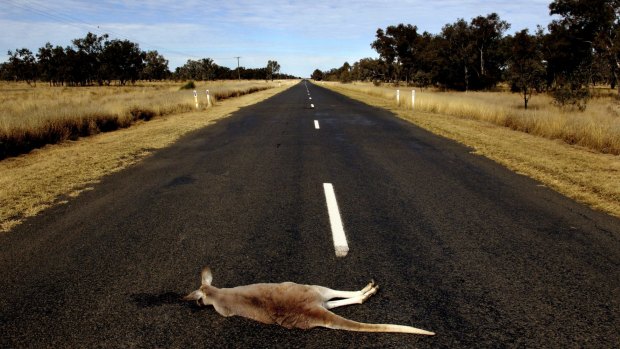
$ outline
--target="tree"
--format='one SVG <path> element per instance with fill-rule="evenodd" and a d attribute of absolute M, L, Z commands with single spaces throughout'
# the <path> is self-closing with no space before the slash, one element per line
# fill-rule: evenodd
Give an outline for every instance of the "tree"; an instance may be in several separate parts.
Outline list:
<path fill-rule="evenodd" d="M 199 73 L 198 78 L 200 80 L 206 80 L 204 81 L 212 80 L 215 78 L 214 74 L 216 65 L 213 59 L 209 58 L 204 58 L 200 60 L 199 59 L 198 64 Z"/>
<path fill-rule="evenodd" d="M 546 58 L 549 62 L 548 71 L 548 84 L 553 87 L 552 94 L 559 105 L 576 105 L 583 110 L 589 96 L 588 85 L 592 82 L 595 53 L 603 54 L 609 62 L 610 74 L 617 80 L 620 61 L 618 54 L 618 19 L 620 8 L 620 0 L 554 0 L 549 6 L 551 16 L 557 14 L 560 18 L 549 23 L 549 33 L 546 39 Z"/>
<path fill-rule="evenodd" d="M 7 81 L 13 80 L 12 79 L 9 69 L 8 64 L 8 63 L 4 62 L 6 63 L 0 63 L 0 80 Z"/>
<path fill-rule="evenodd" d="M 37 72 L 36 61 L 31 51 L 25 47 L 21 49 L 16 49 L 15 52 L 8 51 L 9 58 L 7 64 L 8 71 L 15 81 L 24 81 L 31 85 L 36 81 Z"/>
<path fill-rule="evenodd" d="M 379 54 L 380 58 L 385 62 L 387 70 L 386 81 L 388 81 L 393 78 L 394 68 L 394 62 L 396 58 L 397 54 L 395 48 L 395 41 L 393 37 L 385 33 L 380 27 L 376 32 L 376 40 L 371 43 L 371 47 Z"/>
<path fill-rule="evenodd" d="M 62 85 L 65 81 L 66 61 L 65 49 L 59 46 L 53 47 L 49 42 L 43 47 L 39 48 L 37 55 L 37 62 L 39 79 L 49 82 L 50 86 Z"/>
<path fill-rule="evenodd" d="M 491 13 L 485 17 L 479 16 L 472 19 L 471 24 L 471 33 L 474 47 L 476 51 L 478 64 L 475 70 L 477 74 L 478 88 L 487 88 L 496 84 L 501 78 L 501 72 L 500 67 L 503 65 L 504 61 L 499 49 L 503 34 L 511 26 L 507 22 L 500 19 L 499 15 L 495 13 Z"/>
<path fill-rule="evenodd" d="M 352 81 L 351 68 L 350 64 L 347 62 L 345 62 L 342 67 L 338 70 L 338 80 L 343 83 L 348 83 Z"/>
<path fill-rule="evenodd" d="M 542 34 L 541 30 L 536 36 L 528 34 L 528 28 L 516 33 L 514 37 L 506 38 L 511 49 L 510 50 L 508 77 L 513 87 L 513 90 L 519 91 L 523 97 L 524 101 L 524 108 L 528 109 L 528 102 L 531 97 L 534 90 L 539 90 L 543 84 L 545 73 L 545 67 L 543 63 L 543 57 L 541 45 L 541 38 Z"/>
<path fill-rule="evenodd" d="M 162 80 L 168 77 L 170 73 L 168 66 L 168 60 L 167 60 L 155 50 L 153 51 L 147 51 L 145 54 L 145 64 L 143 69 L 141 73 L 141 78 L 151 81 L 152 80 Z"/>
<path fill-rule="evenodd" d="M 101 72 L 99 78 L 107 81 L 108 85 L 113 80 L 118 80 L 120 85 L 124 85 L 128 81 L 134 83 L 139 77 L 144 65 L 145 53 L 140 50 L 138 44 L 125 40 L 113 40 L 106 41 L 100 58 Z"/>
<path fill-rule="evenodd" d="M 40 48 L 37 54 L 38 68 L 39 78 L 50 83 L 50 86 L 52 86 L 56 73 L 56 68 L 57 66 L 53 64 L 52 60 L 53 56 L 53 46 L 48 42 L 44 47 Z"/>
<path fill-rule="evenodd" d="M 612 90 L 616 85 L 618 89 L 618 94 L 620 94 L 620 23 L 617 22 L 611 30 L 609 36 L 605 38 L 601 37 L 599 38 L 600 46 L 604 48 L 603 52 L 603 56 L 607 58 L 608 66 L 610 71 L 611 77 L 611 86 Z"/>
<path fill-rule="evenodd" d="M 440 36 L 442 40 L 438 44 L 440 45 L 438 58 L 440 69 L 438 78 L 439 82 L 448 87 L 467 91 L 470 87 L 471 71 L 475 61 L 475 48 L 473 44 L 472 32 L 471 28 L 463 18 L 454 23 L 445 25 L 442 29 Z"/>
<path fill-rule="evenodd" d="M 267 69 L 267 79 L 271 79 L 273 81 L 275 75 L 279 73 L 280 69 L 280 66 L 277 61 L 275 61 L 269 60 L 267 64 L 266 71 Z"/>
<path fill-rule="evenodd" d="M 204 58 L 200 60 L 188 60 L 184 66 L 177 68 L 176 72 L 177 78 L 188 80 L 201 80 L 205 81 L 220 78 L 231 78 L 229 77 L 223 77 L 217 74 L 218 70 L 218 65 L 214 63 L 213 59 L 209 58 Z"/>
<path fill-rule="evenodd" d="M 74 76 L 80 78 L 79 84 L 84 85 L 88 85 L 92 84 L 96 81 L 100 86 L 103 82 L 100 73 L 101 57 L 104 47 L 105 40 L 107 40 L 109 36 L 106 34 L 99 36 L 90 32 L 83 39 L 74 39 L 72 42 L 76 49 L 77 58 L 76 60 L 77 66 L 72 67 L 76 73 Z"/>
<path fill-rule="evenodd" d="M 560 15 L 561 19 L 554 21 L 554 26 L 560 26 L 571 33 L 575 44 L 580 48 L 582 64 L 593 64 L 592 48 L 608 59 L 608 66 L 616 82 L 620 71 L 620 0 L 555 0 L 549 5 L 550 14 Z M 618 90 L 620 94 L 620 85 Z"/>
<path fill-rule="evenodd" d="M 375 81 L 382 80 L 385 76 L 385 66 L 380 59 L 366 58 L 362 58 L 362 59 L 354 63 L 352 69 L 352 75 L 353 79 L 363 81 Z"/>
<path fill-rule="evenodd" d="M 311 76 L 312 79 L 316 81 L 320 81 L 323 80 L 323 72 L 321 70 L 317 69 L 315 69 Z"/>
<path fill-rule="evenodd" d="M 406 25 L 401 23 L 396 26 L 388 26 L 385 31 L 378 29 L 376 35 L 377 39 L 370 46 L 377 51 L 388 67 L 388 73 L 394 74 L 389 76 L 395 80 L 399 81 L 404 78 L 408 83 L 414 73 L 417 60 L 417 42 L 419 35 L 417 32 L 417 27 L 409 24 Z"/>

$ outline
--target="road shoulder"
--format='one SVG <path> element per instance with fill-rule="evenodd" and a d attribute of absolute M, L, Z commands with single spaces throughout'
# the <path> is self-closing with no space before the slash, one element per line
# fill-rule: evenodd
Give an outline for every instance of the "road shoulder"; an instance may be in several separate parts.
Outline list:
<path fill-rule="evenodd" d="M 128 167 L 141 161 L 157 150 L 170 145 L 189 132 L 202 128 L 230 115 L 241 108 L 260 102 L 290 88 L 294 84 L 283 84 L 282 86 L 223 101 L 216 106 L 203 111 L 171 115 L 138 124 L 133 127 L 49 146 L 18 157 L 6 159 L 0 162 L 0 232 L 7 232 L 27 218 L 34 216 L 48 207 L 66 203 L 69 199 L 89 190 L 105 176 Z"/>
<path fill-rule="evenodd" d="M 578 146 L 569 145 L 559 140 L 550 140 L 481 121 L 454 117 L 448 115 L 407 111 L 399 108 L 382 98 L 329 85 L 320 85 L 357 100 L 391 111 L 399 117 L 438 135 L 451 139 L 474 149 L 474 153 L 488 158 L 514 171 L 539 181 L 544 185 L 568 197 L 614 216 L 620 217 L 620 156 L 597 153 Z"/>

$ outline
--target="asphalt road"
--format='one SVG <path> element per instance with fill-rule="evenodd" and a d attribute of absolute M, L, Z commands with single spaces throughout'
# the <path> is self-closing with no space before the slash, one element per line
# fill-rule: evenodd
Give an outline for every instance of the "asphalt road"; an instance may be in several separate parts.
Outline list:
<path fill-rule="evenodd" d="M 244 108 L 229 118 L 191 134 L 134 167 L 105 178 L 95 189 L 45 212 L 0 238 L 0 347 L 175 347 L 228 348 L 292 347 L 327 348 L 336 347 L 559 347 L 613 348 L 620 342 L 620 221 L 584 207 L 527 178 L 511 172 L 456 143 L 430 134 L 385 112 L 308 83 L 311 101 L 303 82 L 259 104 Z M 206 264 L 213 269 L 215 286 L 227 287 L 258 282 L 294 281 L 340 289 L 358 289 L 374 278 L 382 288 L 364 304 L 335 309 L 338 314 L 357 321 L 411 325 L 436 332 L 434 337 L 399 334 L 368 334 L 323 329 L 289 330 L 240 318 L 224 318 L 209 307 L 202 309 L 178 299 L 199 285 L 199 270 Z M 333 184 L 350 252 L 344 257 L 336 257 L 323 184 Z"/>

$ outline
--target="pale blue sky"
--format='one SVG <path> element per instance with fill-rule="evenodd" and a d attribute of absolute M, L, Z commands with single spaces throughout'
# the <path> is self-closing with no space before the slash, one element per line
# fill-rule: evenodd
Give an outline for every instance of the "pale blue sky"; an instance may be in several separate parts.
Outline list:
<path fill-rule="evenodd" d="M 113 38 L 127 39 L 139 43 L 142 50 L 157 50 L 169 60 L 171 70 L 191 59 L 210 57 L 223 66 L 236 67 L 236 56 L 241 56 L 241 66 L 253 68 L 266 66 L 267 60 L 278 60 L 282 72 L 304 77 L 309 76 L 316 67 L 322 70 L 340 66 L 346 61 L 353 62 L 365 57 L 377 57 L 376 52 L 370 48 L 377 29 L 400 23 L 417 25 L 420 31 L 438 33 L 443 25 L 461 18 L 468 20 L 476 16 L 495 12 L 512 25 L 510 32 L 528 28 L 533 31 L 537 24 L 545 26 L 551 21 L 548 8 L 549 0 L 484 1 L 480 0 L 401 0 L 397 1 L 349 0 L 330 1 L 316 0 L 310 2 L 290 0 L 234 1 L 187 0 L 169 1 L 160 0 L 142 1 L 101 0 L 95 1 L 68 0 L 0 0 L 0 62 L 7 60 L 6 51 L 24 47 L 35 51 L 49 41 L 54 45 L 68 46 L 72 39 L 84 37 L 88 31 L 98 34 L 108 33 Z"/>

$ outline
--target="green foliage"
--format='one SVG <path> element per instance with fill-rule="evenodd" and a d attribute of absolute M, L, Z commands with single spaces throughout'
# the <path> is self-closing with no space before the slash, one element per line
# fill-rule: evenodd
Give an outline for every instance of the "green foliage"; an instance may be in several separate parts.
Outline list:
<path fill-rule="evenodd" d="M 354 63 L 351 72 L 353 79 L 363 81 L 369 81 L 380 80 L 384 78 L 386 74 L 385 66 L 380 59 L 364 58 L 359 61 Z"/>
<path fill-rule="evenodd" d="M 545 67 L 543 63 L 542 40 L 541 41 L 542 31 L 535 36 L 529 34 L 527 28 L 516 33 L 514 37 L 509 37 L 506 39 L 510 54 L 508 61 L 508 81 L 510 82 L 512 91 L 521 93 L 524 100 L 524 108 L 527 109 L 529 99 L 531 98 L 533 91 L 538 91 L 542 89 L 545 76 Z"/>
<path fill-rule="evenodd" d="M 275 61 L 269 60 L 266 68 L 267 74 L 266 78 L 267 80 L 271 79 L 273 82 L 274 77 L 278 74 L 280 70 L 280 66 L 277 61 Z"/>
<path fill-rule="evenodd" d="M 478 16 L 469 23 L 462 19 L 444 26 L 440 34 L 435 35 L 425 32 L 419 35 L 417 26 L 400 24 L 396 26 L 388 26 L 386 30 L 378 29 L 376 33 L 376 39 L 370 46 L 378 52 L 384 67 L 383 80 L 397 82 L 404 81 L 408 84 L 415 84 L 426 86 L 435 83 L 451 88 L 465 90 L 490 88 L 501 80 L 503 67 L 506 59 L 501 49 L 503 34 L 510 26 L 506 21 L 502 21 L 497 14 L 493 13 L 486 16 Z"/>
<path fill-rule="evenodd" d="M 532 91 L 559 90 L 558 96 L 574 95 L 580 101 L 574 105 L 584 105 L 588 98 L 580 90 L 594 83 L 606 82 L 620 90 L 620 0 L 553 0 L 549 6 L 550 14 L 557 17 L 548 25 L 548 34 L 539 27 L 534 42 L 528 43 L 521 42 L 518 50 L 513 46 L 515 37 L 503 35 L 510 28 L 510 24 L 503 20 L 495 13 L 474 17 L 469 22 L 463 19 L 444 25 L 439 34 L 419 33 L 416 25 L 400 24 L 377 29 L 375 39 L 370 45 L 379 55 L 378 59 L 364 58 L 352 65 L 351 79 L 365 81 L 379 80 L 396 84 L 403 82 L 419 86 L 434 86 L 458 90 L 479 90 L 492 89 L 501 81 L 509 82 L 514 89 L 523 93 L 525 106 Z M 322 79 L 335 81 L 348 80 L 348 76 L 342 73 L 342 67 L 321 72 Z M 572 98 L 559 97 L 558 105 L 572 104 Z"/>
<path fill-rule="evenodd" d="M 114 40 L 105 42 L 104 47 L 100 55 L 100 74 L 99 79 L 107 82 L 107 86 L 114 80 L 119 81 L 120 85 L 124 85 L 128 81 L 135 82 L 139 77 L 144 65 L 144 61 L 146 54 L 140 50 L 138 45 L 127 40 Z"/>
<path fill-rule="evenodd" d="M 192 90 L 196 88 L 194 81 L 190 81 L 180 87 L 180 90 L 188 90 L 188 89 Z"/>
<path fill-rule="evenodd" d="M 168 61 L 161 55 L 156 51 L 148 51 L 145 55 L 145 65 L 141 73 L 141 78 L 149 81 L 154 80 L 162 80 L 168 78 L 170 74 L 168 67 Z"/>
<path fill-rule="evenodd" d="M 317 69 L 315 69 L 311 76 L 312 79 L 316 81 L 320 81 L 323 80 L 323 72 L 321 70 Z"/>
<path fill-rule="evenodd" d="M 342 83 L 348 83 L 352 82 L 351 66 L 350 66 L 348 62 L 345 62 L 343 66 L 339 69 L 338 80 Z"/>
<path fill-rule="evenodd" d="M 173 79 L 186 80 L 213 80 L 236 79 L 240 76 L 241 79 L 261 80 L 272 79 L 277 77 L 286 79 L 295 77 L 285 74 L 279 74 L 280 66 L 276 61 L 269 61 L 267 67 L 253 69 L 242 67 L 232 70 L 229 68 L 217 65 L 211 58 L 205 58 L 200 60 L 188 60 L 186 64 L 176 69 L 173 75 Z"/>
<path fill-rule="evenodd" d="M 99 36 L 89 32 L 85 37 L 72 40 L 72 45 L 66 47 L 54 46 L 47 42 L 44 47 L 39 48 L 36 58 L 31 51 L 25 48 L 8 52 L 9 58 L 7 62 L 0 64 L 0 80 L 25 81 L 30 84 L 40 81 L 45 81 L 54 86 L 73 86 L 110 85 L 114 82 L 123 85 L 129 82 L 133 83 L 139 79 L 156 80 L 171 78 L 178 80 L 196 80 L 237 79 L 237 71 L 217 65 L 212 59 L 188 60 L 184 66 L 177 68 L 173 75 L 169 70 L 168 61 L 156 51 L 141 52 L 138 44 L 127 40 L 110 39 L 107 34 Z M 269 60 L 267 68 L 248 69 L 239 67 L 239 76 L 244 79 L 256 79 L 295 78 L 286 74 L 280 74 L 280 66 L 277 61 Z"/>
<path fill-rule="evenodd" d="M 548 53 L 548 83 L 557 85 L 558 95 L 561 101 L 573 99 L 561 97 L 567 95 L 576 94 L 578 100 L 588 100 L 584 93 L 573 93 L 584 88 L 593 81 L 593 77 L 597 75 L 609 76 L 612 86 L 617 82 L 620 64 L 620 0 L 554 0 L 549 6 L 551 15 L 561 16 L 548 26 L 549 30 L 546 40 L 546 49 Z M 596 64 L 596 54 L 607 60 L 607 64 Z M 595 72 L 595 68 L 607 70 L 607 73 Z M 557 102 L 563 105 L 562 101 Z"/>
<path fill-rule="evenodd" d="M 16 50 L 15 52 L 8 51 L 9 58 L 6 67 L 9 76 L 14 80 L 20 80 L 25 81 L 29 84 L 31 84 L 37 79 L 37 69 L 35 59 L 31 51 L 25 48 Z"/>
<path fill-rule="evenodd" d="M 551 91 L 551 95 L 554 99 L 554 103 L 559 107 L 564 108 L 576 108 L 581 111 L 584 111 L 586 108 L 587 102 L 591 97 L 588 89 L 583 87 L 573 88 L 566 86 L 562 86 L 564 87 L 557 88 Z"/>
<path fill-rule="evenodd" d="M 140 78 L 155 79 L 168 76 L 167 61 L 160 56 L 154 51 L 148 54 L 140 50 L 138 44 L 125 40 L 108 40 L 108 34 L 98 36 L 89 32 L 85 37 L 72 40 L 72 46 L 62 47 L 47 43 L 39 49 L 35 60 L 31 52 L 25 49 L 18 50 L 14 53 L 9 52 L 9 64 L 2 75 L 6 79 L 8 75 L 13 80 L 31 82 L 37 80 L 47 81 L 52 85 L 60 85 L 81 86 L 110 84 L 115 81 L 122 85 L 128 82 L 134 82 Z"/>

